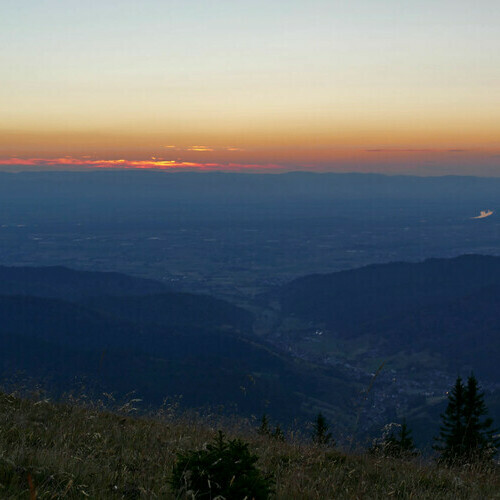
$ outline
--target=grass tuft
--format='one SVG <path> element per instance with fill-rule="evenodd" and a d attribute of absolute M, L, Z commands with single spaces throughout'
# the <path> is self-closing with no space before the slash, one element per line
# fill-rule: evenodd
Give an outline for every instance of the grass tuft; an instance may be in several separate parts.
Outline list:
<path fill-rule="evenodd" d="M 0 393 L 0 499 L 32 498 L 42 499 L 57 498 L 85 498 L 164 499 L 175 498 L 169 484 L 177 457 L 194 449 L 200 449 L 213 440 L 217 428 L 222 428 L 229 439 L 240 438 L 250 443 L 250 451 L 259 457 L 258 468 L 274 479 L 275 497 L 279 499 L 372 498 L 466 499 L 473 498 L 500 498 L 500 477 L 498 464 L 474 465 L 446 468 L 419 458 L 404 460 L 351 452 L 345 453 L 334 449 L 308 444 L 287 435 L 285 442 L 259 434 L 247 421 L 234 419 L 217 422 L 213 417 L 208 421 L 200 417 L 184 415 L 164 407 L 159 414 L 146 417 L 131 416 L 130 405 L 123 408 L 121 413 L 108 411 L 100 405 L 90 406 L 77 403 L 58 404 L 45 400 L 35 401 Z"/>

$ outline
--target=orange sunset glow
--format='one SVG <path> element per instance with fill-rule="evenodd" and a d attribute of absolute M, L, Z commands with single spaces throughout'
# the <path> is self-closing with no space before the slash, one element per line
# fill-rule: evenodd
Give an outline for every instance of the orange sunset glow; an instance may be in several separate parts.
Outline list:
<path fill-rule="evenodd" d="M 83 7 L 51 0 L 42 4 L 29 1 L 23 10 L 8 2 L 5 26 L 0 33 L 5 74 L 0 91 L 0 169 L 12 171 L 53 168 L 129 168 L 272 171 L 302 170 L 375 172 L 426 175 L 460 174 L 477 175 L 500 175 L 500 96 L 494 83 L 500 80 L 500 38 L 497 28 L 500 18 L 493 2 L 422 2 L 403 7 L 393 0 L 377 3 L 360 0 L 353 2 L 290 2 L 285 12 L 280 2 L 257 2 L 249 8 L 223 0 L 211 6 L 199 1 L 188 6 L 175 2 L 91 2 Z"/>

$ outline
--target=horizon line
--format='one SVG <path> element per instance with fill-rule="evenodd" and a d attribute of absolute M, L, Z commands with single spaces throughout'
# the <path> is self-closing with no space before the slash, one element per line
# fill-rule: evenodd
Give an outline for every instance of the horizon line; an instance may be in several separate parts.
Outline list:
<path fill-rule="evenodd" d="M 5 169 L 0 168 L 0 174 L 18 175 L 21 174 L 55 174 L 60 173 L 64 174 L 99 173 L 115 173 L 119 172 L 152 174 L 188 174 L 207 175 L 211 174 L 220 175 L 239 175 L 266 176 L 271 175 L 275 176 L 300 174 L 315 175 L 364 176 L 418 178 L 431 178 L 435 179 L 444 178 L 467 178 L 490 179 L 500 179 L 500 173 L 496 175 L 491 175 L 448 173 L 438 173 L 434 174 L 413 172 L 409 173 L 399 172 L 388 172 L 390 173 L 376 172 L 337 171 L 295 169 L 297 170 L 253 170 L 250 168 L 243 170 L 215 169 L 202 169 L 194 167 L 188 168 L 175 168 L 164 169 L 151 167 L 147 168 L 113 167 L 91 167 L 76 164 L 73 166 L 82 168 L 64 169 L 59 168 L 27 169 L 20 169 L 21 165 L 5 165 L 5 167 L 12 166 L 12 169 Z M 25 166 L 32 167 L 30 164 Z"/>

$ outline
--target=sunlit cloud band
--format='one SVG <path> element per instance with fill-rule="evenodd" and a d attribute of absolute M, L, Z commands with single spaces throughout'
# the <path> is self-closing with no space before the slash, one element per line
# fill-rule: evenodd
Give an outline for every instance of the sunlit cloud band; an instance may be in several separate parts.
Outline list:
<path fill-rule="evenodd" d="M 144 169 L 167 170 L 188 170 L 211 171 L 221 170 L 232 171 L 239 171 L 250 170 L 254 171 L 281 170 L 285 167 L 275 164 L 256 164 L 230 163 L 207 163 L 160 159 L 155 157 L 147 160 L 137 160 L 115 159 L 110 160 L 68 157 L 54 158 L 16 158 L 0 159 L 0 166 L 48 167 L 82 167 L 93 168 Z"/>

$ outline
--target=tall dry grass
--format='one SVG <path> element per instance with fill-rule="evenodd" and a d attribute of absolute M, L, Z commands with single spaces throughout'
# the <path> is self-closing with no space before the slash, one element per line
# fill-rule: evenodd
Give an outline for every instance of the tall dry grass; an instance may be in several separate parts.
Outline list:
<path fill-rule="evenodd" d="M 258 434 L 247 420 L 204 418 L 193 415 L 180 415 L 168 404 L 157 414 L 146 417 L 133 417 L 133 404 L 122 406 L 120 412 L 108 412 L 102 404 L 82 406 L 79 402 L 55 404 L 43 399 L 36 401 L 0 393 L 0 499 L 32 498 L 45 499 L 66 498 L 127 498 L 168 499 L 176 497 L 167 484 L 177 452 L 199 447 L 211 440 L 220 426 L 229 437 L 240 437 L 250 442 L 252 451 L 260 457 L 259 466 L 264 472 L 274 474 L 276 499 L 408 498 L 439 499 L 500 498 L 500 478 L 498 466 L 466 466 L 459 468 L 443 468 L 431 463 L 382 458 L 360 453 L 347 453 L 310 445 L 292 435 L 282 442 Z"/>

